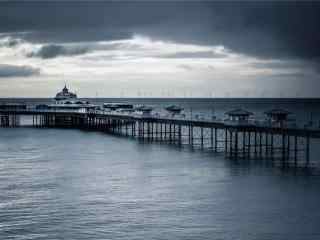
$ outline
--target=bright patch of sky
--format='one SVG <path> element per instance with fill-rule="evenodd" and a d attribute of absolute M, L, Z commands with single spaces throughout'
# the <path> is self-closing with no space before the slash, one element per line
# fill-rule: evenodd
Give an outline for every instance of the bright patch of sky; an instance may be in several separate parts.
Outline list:
<path fill-rule="evenodd" d="M 211 46 L 164 41 L 160 39 L 152 39 L 146 36 L 136 35 L 129 39 L 121 40 L 55 44 L 29 42 L 25 40 L 4 35 L 0 35 L 0 97 L 51 97 L 60 89 L 65 82 L 82 97 L 142 97 L 229 97 L 232 92 L 232 97 L 272 97 L 276 96 L 289 97 L 309 95 L 313 95 L 307 87 L 301 86 L 298 90 L 289 87 L 299 85 L 299 76 L 308 76 L 312 79 L 318 79 L 317 75 L 312 69 L 305 68 L 305 64 L 298 61 L 288 60 L 261 59 L 254 57 L 237 53 L 221 45 Z M 286 95 L 287 91 L 292 95 Z"/>

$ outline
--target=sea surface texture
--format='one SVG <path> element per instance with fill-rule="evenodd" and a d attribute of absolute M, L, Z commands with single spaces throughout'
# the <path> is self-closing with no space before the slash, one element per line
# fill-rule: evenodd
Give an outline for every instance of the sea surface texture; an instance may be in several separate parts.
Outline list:
<path fill-rule="evenodd" d="M 310 171 L 299 169 L 282 169 L 254 159 L 247 161 L 236 161 L 225 159 L 224 155 L 156 143 L 144 143 L 129 138 L 113 136 L 106 133 L 63 129 L 0 128 L 0 239 L 69 239 L 174 239 L 216 239 L 275 240 L 279 239 L 308 240 L 320 239 L 320 213 L 319 209 L 320 189 L 320 176 L 317 171 Z M 240 105 L 260 115 L 271 107 L 281 107 L 291 110 L 300 121 L 316 120 L 319 115 L 319 101 L 300 102 L 242 103 L 235 102 L 213 103 L 182 100 L 162 102 L 158 100 L 149 100 L 148 104 L 153 105 L 159 108 L 173 102 L 182 105 L 187 109 L 192 108 L 196 114 L 210 114 L 210 107 L 215 108 L 214 112 L 222 117 L 224 111 Z M 313 160 L 319 158 L 319 142 L 313 142 L 311 147 Z M 38 100 L 22 99 L 35 104 Z"/>

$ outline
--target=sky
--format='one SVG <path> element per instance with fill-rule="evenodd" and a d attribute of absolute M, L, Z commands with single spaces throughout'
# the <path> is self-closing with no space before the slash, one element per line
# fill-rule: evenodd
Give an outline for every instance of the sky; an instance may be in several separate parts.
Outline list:
<path fill-rule="evenodd" d="M 0 1 L 0 97 L 53 97 L 65 84 L 80 97 L 320 97 L 319 89 L 320 85 L 320 33 L 319 29 L 320 17 L 320 2 L 266 1 L 233 2 L 193 1 L 87 1 L 28 1 Z"/>

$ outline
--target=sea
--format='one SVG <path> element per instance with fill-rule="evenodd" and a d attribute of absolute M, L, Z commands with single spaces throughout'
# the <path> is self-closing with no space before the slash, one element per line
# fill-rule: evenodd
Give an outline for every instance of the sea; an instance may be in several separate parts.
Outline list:
<path fill-rule="evenodd" d="M 320 192 L 320 171 L 311 171 L 304 169 L 278 168 L 256 159 L 248 161 L 236 161 L 228 159 L 222 154 L 176 147 L 164 144 L 144 142 L 99 132 L 68 129 L 22 128 L 0 128 L 0 239 L 28 240 L 35 239 L 55 240 L 92 239 L 153 239 L 174 240 L 178 239 L 257 240 L 311 240 L 320 239 L 320 210 L 319 206 Z M 256 118 L 264 118 L 264 111 L 274 108 L 281 108 L 291 111 L 290 118 L 294 119 L 300 124 L 308 124 L 318 128 L 320 119 L 320 99 L 193 99 L 189 98 L 165 99 L 120 98 L 116 99 L 87 99 L 96 104 L 107 102 L 127 102 L 151 106 L 160 111 L 166 106 L 173 104 L 183 107 L 186 115 L 225 118 L 224 112 L 237 108 L 243 108 L 253 112 Z M 21 102 L 31 105 L 50 103 L 52 99 L 0 99 L 0 102 Z M 311 158 L 314 163 L 320 162 L 320 142 L 314 139 L 311 144 Z"/>

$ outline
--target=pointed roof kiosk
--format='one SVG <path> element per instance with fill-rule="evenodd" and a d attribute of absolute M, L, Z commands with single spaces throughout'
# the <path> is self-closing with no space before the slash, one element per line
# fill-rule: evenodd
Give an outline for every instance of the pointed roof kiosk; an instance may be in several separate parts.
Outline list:
<path fill-rule="evenodd" d="M 287 121 L 288 119 L 288 115 L 292 113 L 288 111 L 283 109 L 272 109 L 270 110 L 265 112 L 265 115 L 270 119 L 274 121 Z"/>
<path fill-rule="evenodd" d="M 288 119 L 288 115 L 292 113 L 288 111 L 283 109 L 272 109 L 265 112 L 264 112 L 267 117 L 267 120 L 273 124 L 279 125 L 279 127 L 282 127 L 287 123 Z"/>
<path fill-rule="evenodd" d="M 243 109 L 239 108 L 237 109 L 236 109 L 229 111 L 225 113 L 228 117 L 228 120 L 233 121 L 244 122 L 248 122 L 250 116 L 254 114 L 253 113 Z"/>
<path fill-rule="evenodd" d="M 167 112 L 168 112 L 172 115 L 174 116 L 175 115 L 179 115 L 183 110 L 184 109 L 180 107 L 175 105 L 171 105 L 169 106 L 168 106 L 165 108 Z"/>

